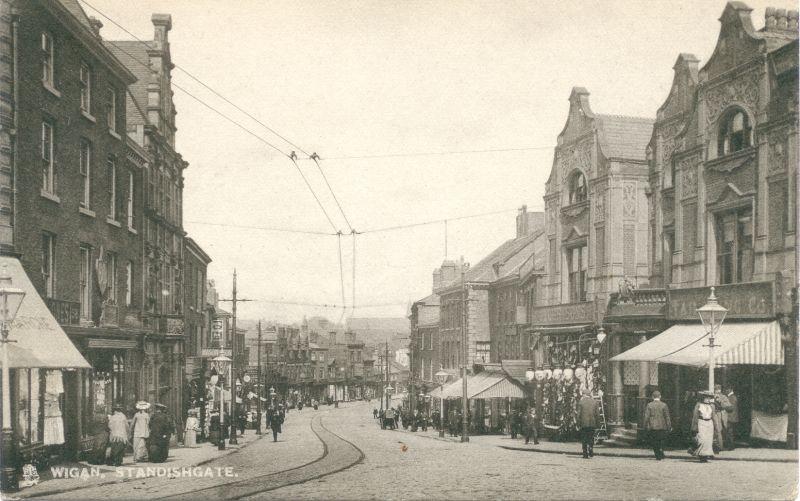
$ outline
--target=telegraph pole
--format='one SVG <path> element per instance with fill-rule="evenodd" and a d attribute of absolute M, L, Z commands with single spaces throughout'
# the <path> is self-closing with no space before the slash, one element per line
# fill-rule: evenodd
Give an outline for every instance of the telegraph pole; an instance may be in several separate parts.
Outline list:
<path fill-rule="evenodd" d="M 468 427 L 469 420 L 468 417 L 468 401 L 467 378 L 468 344 L 469 338 L 467 332 L 468 309 L 469 305 L 469 290 L 465 281 L 465 271 L 462 264 L 461 274 L 462 282 L 463 305 L 462 318 L 462 327 L 463 361 L 461 369 L 462 385 L 462 431 L 461 442 L 469 442 Z"/>
<path fill-rule="evenodd" d="M 262 381 L 261 353 L 262 347 L 262 333 L 261 320 L 259 320 L 258 325 L 257 367 L 257 386 L 256 384 L 257 392 L 257 418 L 256 435 L 261 435 L 261 426 L 262 410 L 261 395 L 263 386 Z"/>
<path fill-rule="evenodd" d="M 385 358 L 386 366 L 385 373 L 386 387 L 388 387 L 390 378 L 389 361 L 388 339 L 385 343 Z M 385 391 L 386 395 L 386 409 L 390 408 L 389 407 L 390 399 L 389 393 Z"/>
<path fill-rule="evenodd" d="M 232 349 L 230 386 L 231 394 L 231 412 L 230 435 L 229 444 L 238 445 L 238 441 L 236 437 L 236 415 L 235 411 L 236 397 L 236 363 L 237 353 L 236 347 L 237 327 L 237 303 L 242 302 L 247 302 L 254 301 L 250 299 L 237 298 L 237 272 L 234 268 L 233 276 L 232 299 L 221 299 L 218 301 L 232 302 L 232 340 L 231 345 Z"/>

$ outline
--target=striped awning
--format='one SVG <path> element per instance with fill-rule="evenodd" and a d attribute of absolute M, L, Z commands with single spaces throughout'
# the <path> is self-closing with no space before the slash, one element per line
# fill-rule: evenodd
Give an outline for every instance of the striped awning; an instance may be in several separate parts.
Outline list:
<path fill-rule="evenodd" d="M 715 337 L 715 363 L 721 365 L 784 365 L 784 351 L 781 339 L 781 330 L 777 321 L 766 322 L 724 323 Z M 678 365 L 701 367 L 707 366 L 709 361 L 708 336 L 703 326 L 699 322 L 695 324 L 681 324 L 672 326 L 657 336 L 623 353 L 611 358 L 611 361 L 648 361 Z"/>
<path fill-rule="evenodd" d="M 524 398 L 524 393 L 522 389 L 508 377 L 501 374 L 493 373 L 481 373 L 467 377 L 467 399 L 474 399 L 503 398 Z M 444 387 L 442 394 L 445 399 L 455 399 L 463 397 L 463 387 L 462 378 Z"/>

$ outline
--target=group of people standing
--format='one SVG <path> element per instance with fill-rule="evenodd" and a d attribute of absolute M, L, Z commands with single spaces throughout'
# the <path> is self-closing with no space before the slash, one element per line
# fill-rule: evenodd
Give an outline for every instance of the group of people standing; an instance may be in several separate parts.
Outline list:
<path fill-rule="evenodd" d="M 88 457 L 90 464 L 106 464 L 110 466 L 122 466 L 124 453 L 129 443 L 132 444 L 134 462 L 148 461 L 156 463 L 164 462 L 168 458 L 170 437 L 175 431 L 174 422 L 163 404 L 155 404 L 152 416 L 149 411 L 151 406 L 148 402 L 137 402 L 136 412 L 130 420 L 121 405 L 113 405 L 111 416 L 105 417 L 99 416 L 95 419 L 92 448 Z"/>

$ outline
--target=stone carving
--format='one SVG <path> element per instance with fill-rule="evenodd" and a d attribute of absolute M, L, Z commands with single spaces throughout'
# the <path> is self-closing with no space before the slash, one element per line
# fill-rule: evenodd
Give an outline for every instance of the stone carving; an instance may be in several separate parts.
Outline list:
<path fill-rule="evenodd" d="M 671 162 L 673 153 L 678 145 L 678 135 L 684 125 L 682 121 L 675 121 L 661 127 L 660 126 L 661 144 L 661 159 L 662 165 L 666 166 Z"/>
<path fill-rule="evenodd" d="M 604 220 L 605 196 L 605 191 L 597 189 L 594 194 L 594 219 L 597 223 Z"/>
<path fill-rule="evenodd" d="M 769 136 L 768 165 L 768 174 L 775 174 L 784 172 L 786 167 L 786 136 L 782 133 L 775 133 Z"/>
<path fill-rule="evenodd" d="M 561 170 L 561 180 L 563 185 L 565 185 L 569 174 L 576 169 L 581 169 L 588 178 L 592 175 L 591 154 L 591 148 L 593 144 L 591 140 L 586 140 L 563 149 L 559 153 L 559 159 Z"/>
<path fill-rule="evenodd" d="M 692 197 L 697 195 L 697 170 L 694 164 L 694 158 L 687 158 L 680 161 L 678 165 L 681 180 L 682 198 Z"/>
<path fill-rule="evenodd" d="M 636 214 L 636 187 L 634 183 L 625 183 L 623 186 L 623 217 L 628 218 L 635 218 Z"/>
<path fill-rule="evenodd" d="M 755 70 L 751 72 L 741 75 L 725 84 L 714 87 L 710 89 L 705 93 L 706 114 L 706 120 L 708 124 L 716 123 L 720 115 L 727 107 L 733 103 L 738 103 L 746 106 L 749 110 L 753 111 L 757 108 L 759 97 L 759 75 Z"/>
<path fill-rule="evenodd" d="M 546 211 L 546 230 L 549 235 L 556 233 L 556 214 L 557 208 L 556 204 L 550 203 Z"/>

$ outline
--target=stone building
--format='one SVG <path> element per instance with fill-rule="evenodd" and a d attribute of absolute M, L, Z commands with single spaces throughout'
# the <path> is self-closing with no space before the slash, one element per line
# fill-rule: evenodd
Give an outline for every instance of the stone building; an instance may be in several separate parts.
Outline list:
<path fill-rule="evenodd" d="M 411 377 L 423 387 L 430 388 L 438 384 L 434 375 L 438 372 L 441 366 L 440 351 L 441 345 L 439 337 L 440 309 L 439 296 L 432 294 L 413 303 L 411 309 L 411 313 L 409 317 L 411 333 L 410 349 L 410 365 Z"/>

